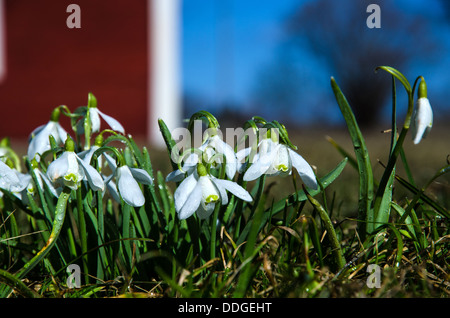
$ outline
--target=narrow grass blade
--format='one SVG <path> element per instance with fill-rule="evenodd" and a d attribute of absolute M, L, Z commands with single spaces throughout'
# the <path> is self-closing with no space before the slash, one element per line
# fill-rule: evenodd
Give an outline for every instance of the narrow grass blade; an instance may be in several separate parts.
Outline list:
<path fill-rule="evenodd" d="M 420 195 L 420 199 L 425 203 L 432 207 L 438 214 L 446 218 L 450 219 L 450 212 L 444 207 L 440 205 L 424 193 L 419 189 L 400 176 L 396 175 L 395 177 L 398 182 L 407 189 L 415 195 L 416 195 L 420 192 L 422 192 Z"/>
<path fill-rule="evenodd" d="M 406 216 L 405 223 L 407 228 L 411 235 L 415 238 L 417 237 L 415 231 L 411 218 L 408 216 L 407 218 Z M 395 202 L 391 202 L 392 207 L 400 216 L 401 217 L 404 215 L 405 211 L 400 205 Z"/>

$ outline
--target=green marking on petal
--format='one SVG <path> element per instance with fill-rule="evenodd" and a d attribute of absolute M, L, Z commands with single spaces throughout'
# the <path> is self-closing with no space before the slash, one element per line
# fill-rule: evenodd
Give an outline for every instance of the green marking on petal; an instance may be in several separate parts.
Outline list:
<path fill-rule="evenodd" d="M 205 202 L 205 204 L 214 203 L 218 201 L 219 200 L 219 196 L 217 195 L 208 195 L 210 196 L 206 197 Z"/>
<path fill-rule="evenodd" d="M 287 172 L 289 169 L 286 165 L 282 164 L 281 164 L 277 166 L 276 165 L 276 169 L 279 171 Z"/>
<path fill-rule="evenodd" d="M 78 181 L 78 177 L 73 173 L 70 173 L 66 175 L 63 178 L 67 181 L 71 181 L 76 182 Z"/>

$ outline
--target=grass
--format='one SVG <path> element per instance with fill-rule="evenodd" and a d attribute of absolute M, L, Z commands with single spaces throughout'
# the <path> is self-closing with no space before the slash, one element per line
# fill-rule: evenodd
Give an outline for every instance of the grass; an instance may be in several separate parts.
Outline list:
<path fill-rule="evenodd" d="M 317 190 L 303 188 L 297 172 L 287 177 L 264 177 L 246 184 L 238 174 L 235 180 L 252 194 L 253 202 L 245 202 L 232 195 L 227 205 L 217 205 L 210 219 L 201 220 L 195 215 L 185 220 L 179 220 L 174 207 L 174 192 L 179 184 L 166 182 L 165 177 L 174 167 L 170 165 L 167 150 L 150 149 L 128 137 L 111 134 L 103 146 L 120 149 L 128 165 L 146 170 L 155 179 L 152 185 L 140 185 L 147 203 L 141 207 L 133 207 L 85 187 L 70 192 L 58 203 L 45 189 L 27 205 L 5 191 L 3 198 L 0 223 L 0 297 L 94 298 L 115 297 L 201 297 L 205 298 L 336 297 L 448 297 L 450 293 L 449 260 L 449 183 L 446 140 L 439 137 L 449 133 L 436 125 L 428 138 L 415 146 L 408 139 L 393 139 L 406 126 L 389 125 L 377 127 L 370 131 L 361 131 L 352 117 L 351 109 L 336 83 L 331 84 L 348 125 L 343 129 L 320 128 L 289 132 L 289 142 L 298 146 L 298 151 L 314 168 L 321 187 Z M 81 287 L 72 288 L 67 280 L 71 273 L 66 270 L 71 263 L 80 267 Z M 160 122 L 168 147 L 174 146 L 164 124 Z M 396 78 L 408 89 L 404 78 L 389 68 L 385 68 Z M 208 112 L 196 113 L 194 118 L 209 117 Z M 65 221 L 51 223 L 63 212 Z M 62 150 L 55 145 L 52 153 L 57 154 Z M 277 122 L 264 122 L 264 125 L 277 125 Z M 67 200 L 67 208 L 63 207 L 62 200 Z M 396 151 L 394 140 L 400 144 Z M 395 150 L 398 157 L 393 161 Z"/>

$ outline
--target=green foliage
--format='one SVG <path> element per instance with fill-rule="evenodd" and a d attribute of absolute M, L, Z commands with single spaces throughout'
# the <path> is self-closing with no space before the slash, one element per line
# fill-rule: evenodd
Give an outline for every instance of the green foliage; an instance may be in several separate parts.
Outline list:
<path fill-rule="evenodd" d="M 440 297 L 450 295 L 448 272 L 450 256 L 448 241 L 450 235 L 448 201 L 442 202 L 427 194 L 427 188 L 449 171 L 448 165 L 439 170 L 421 187 L 417 185 L 407 160 L 403 145 L 413 117 L 414 93 L 419 77 L 413 87 L 399 71 L 385 66 L 378 68 L 392 74 L 393 100 L 391 145 L 386 147 L 389 155 L 380 180 L 374 177 L 368 148 L 348 102 L 335 80 L 331 79 L 331 86 L 346 123 L 355 155 L 330 138 L 332 144 L 344 158 L 328 173 L 317 176 L 317 188 L 313 189 L 299 183 L 299 174 L 293 170 L 285 177 L 292 179 L 292 189 L 279 200 L 272 196 L 274 181 L 281 176 L 262 175 L 254 181 L 244 181 L 244 174 L 253 163 L 247 158 L 237 175 L 231 178 L 225 173 L 225 161 L 216 161 L 217 155 L 207 162 L 205 171 L 214 176 L 235 183 L 251 195 L 251 202 L 228 192 L 228 204 L 216 203 L 209 217 L 204 219 L 195 213 L 186 219 L 180 219 L 176 206 L 176 192 L 186 175 L 171 185 L 161 171 L 153 170 L 150 150 L 137 144 L 132 137 L 110 129 L 98 131 L 90 118 L 95 115 L 96 98 L 90 93 L 87 106 L 70 112 L 65 105 L 57 109 L 70 120 L 75 136 L 74 141 L 77 154 L 96 145 L 90 164 L 107 179 L 110 174 L 117 180 L 116 170 L 123 165 L 145 171 L 154 182 L 138 184 L 146 203 L 134 206 L 112 192 L 94 191 L 85 178 L 75 190 L 65 186 L 56 198 L 48 186 L 39 182 L 32 158 L 24 157 L 23 164 L 34 183 L 35 192 L 20 196 L 12 191 L 2 190 L 0 221 L 0 297 L 343 297 L 396 297 L 419 296 Z M 329 198 L 331 184 L 341 186 L 338 179 L 348 164 L 358 172 L 357 219 L 336 215 L 339 197 Z M 257 144 L 268 135 L 266 129 L 278 129 L 281 144 L 296 150 L 282 124 L 255 116 L 242 125 L 257 134 Z M 408 109 L 406 118 L 399 134 L 396 122 L 396 80 L 400 81 L 408 94 Z M 50 146 L 37 165 L 44 174 L 64 150 L 57 138 L 50 136 Z M 183 166 L 170 158 L 177 146 L 164 122 L 159 119 L 158 123 L 166 145 L 173 172 Z M 208 128 L 219 129 L 219 123 L 215 117 L 205 110 L 192 115 L 187 128 L 192 129 L 194 120 L 202 120 Z M 20 172 L 20 160 L 5 138 L 1 145 L 6 151 L 2 161 L 12 160 L 10 166 Z M 69 286 L 67 267 L 76 263 L 81 269 L 81 286 Z M 381 285 L 375 288 L 367 283 L 369 264 L 381 267 Z M 411 196 L 397 198 L 393 190 L 400 187 Z M 398 175 L 397 160 L 400 156 L 406 176 Z M 116 163 L 105 160 L 105 153 Z M 200 158 L 206 161 L 203 149 Z"/>

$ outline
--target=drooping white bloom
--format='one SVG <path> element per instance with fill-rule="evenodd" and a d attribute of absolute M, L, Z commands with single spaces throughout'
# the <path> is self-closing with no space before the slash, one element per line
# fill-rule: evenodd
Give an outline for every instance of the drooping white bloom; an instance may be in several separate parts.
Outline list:
<path fill-rule="evenodd" d="M 14 193 L 17 193 L 23 190 L 26 186 L 26 184 L 20 179 L 18 174 L 17 171 L 11 168 L 6 164 L 2 161 L 0 159 L 0 189 L 6 190 L 6 191 Z"/>
<path fill-rule="evenodd" d="M 426 137 L 430 131 L 432 127 L 433 123 L 433 114 L 431 106 L 427 97 L 422 97 L 417 99 L 415 110 L 413 114 L 412 121 L 411 130 L 412 128 L 412 133 L 413 143 L 416 144 L 420 143 L 421 139 Z"/>
<path fill-rule="evenodd" d="M 38 162 L 40 159 L 40 157 L 43 153 L 51 149 L 49 138 L 49 136 L 53 136 L 55 138 L 55 142 L 59 144 L 64 143 L 67 137 L 67 133 L 64 128 L 60 125 L 58 121 L 51 120 L 45 125 L 40 126 L 33 131 L 30 135 L 30 142 L 28 148 L 27 154 L 29 159 L 31 160 L 35 157 Z M 39 156 L 35 156 L 38 154 Z"/>
<path fill-rule="evenodd" d="M 61 182 L 66 186 L 74 190 L 78 188 L 83 179 L 87 180 L 91 188 L 95 191 L 104 190 L 104 183 L 102 178 L 96 169 L 87 164 L 72 151 L 65 151 L 62 155 L 52 162 L 49 166 L 47 172 L 49 179 L 53 182 Z"/>
<path fill-rule="evenodd" d="M 208 218 L 212 213 L 217 203 L 224 205 L 228 203 L 228 199 L 227 190 L 237 197 L 248 202 L 252 201 L 251 195 L 243 188 L 235 182 L 216 178 L 208 174 L 199 176 L 198 172 L 195 172 L 186 177 L 176 190 L 174 194 L 176 212 L 177 212 L 180 219 L 185 219 L 196 213 L 199 218 L 202 219 Z"/>
<path fill-rule="evenodd" d="M 108 177 L 105 177 L 105 182 L 110 193 L 115 200 L 119 201 L 119 194 L 123 201 L 133 207 L 139 207 L 145 204 L 145 198 L 139 185 L 138 182 L 143 184 L 150 185 L 154 182 L 146 170 L 138 168 L 134 168 L 124 165 L 117 167 L 114 159 L 105 153 L 104 156 L 110 167 L 113 171 L 112 175 Z M 116 178 L 116 184 L 111 180 L 115 176 Z"/>
<path fill-rule="evenodd" d="M 303 157 L 287 146 L 283 144 L 273 142 L 269 137 L 261 141 L 259 145 L 259 152 L 254 157 L 250 166 L 245 173 L 243 179 L 245 181 L 251 181 L 259 178 L 264 174 L 269 176 L 282 175 L 291 175 L 293 166 L 296 169 L 305 185 L 312 189 L 317 189 L 317 181 L 313 170 Z"/>
<path fill-rule="evenodd" d="M 128 166 L 124 165 L 125 166 L 118 167 L 116 171 L 117 175 L 116 174 L 117 182 L 117 188 L 120 195 L 125 202 L 131 206 L 135 207 L 139 207 L 145 204 L 145 199 L 137 181 L 133 176 Z"/>
<path fill-rule="evenodd" d="M 94 132 L 99 132 L 100 130 L 101 122 L 100 117 L 104 119 L 107 124 L 109 125 L 112 130 L 120 132 L 124 135 L 125 131 L 123 127 L 117 120 L 110 116 L 105 114 L 102 112 L 96 107 L 90 107 L 89 109 L 89 113 L 91 124 L 91 131 Z"/>

